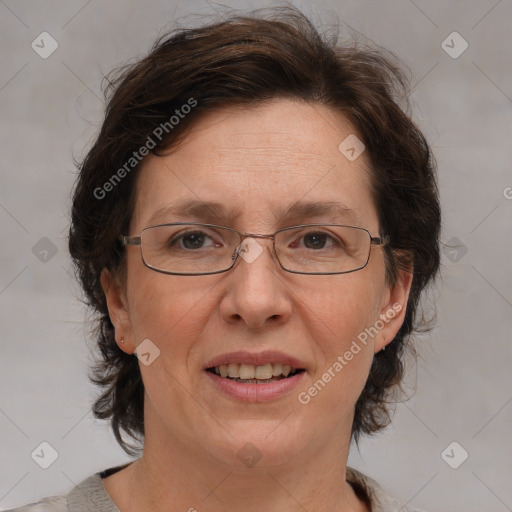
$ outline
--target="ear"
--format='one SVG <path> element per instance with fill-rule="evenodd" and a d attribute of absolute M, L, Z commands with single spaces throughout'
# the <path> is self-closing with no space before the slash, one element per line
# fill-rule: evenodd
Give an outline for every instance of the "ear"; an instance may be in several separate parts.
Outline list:
<path fill-rule="evenodd" d="M 132 329 L 130 316 L 127 299 L 124 289 L 118 281 L 106 267 L 101 272 L 100 280 L 103 291 L 105 295 L 110 319 L 115 328 L 115 333 L 116 341 L 120 349 L 129 354 L 133 353 L 135 349 L 132 333 Z"/>
<path fill-rule="evenodd" d="M 412 267 L 409 269 L 399 269 L 396 281 L 393 285 L 390 285 L 384 297 L 379 316 L 375 324 L 378 328 L 378 333 L 375 338 L 374 351 L 376 353 L 385 348 L 388 344 L 392 342 L 404 322 L 408 300 L 413 278 Z"/>

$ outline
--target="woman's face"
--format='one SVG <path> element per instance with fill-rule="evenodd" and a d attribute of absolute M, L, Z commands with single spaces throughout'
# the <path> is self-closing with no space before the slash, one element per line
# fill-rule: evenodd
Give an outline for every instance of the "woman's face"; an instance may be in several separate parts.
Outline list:
<path fill-rule="evenodd" d="M 151 364 L 140 364 L 146 393 L 145 416 L 147 441 L 154 435 L 179 444 L 197 455 L 240 466 L 252 457 L 262 457 L 257 464 L 271 466 L 310 458 L 328 446 L 335 448 L 348 443 L 355 402 L 363 389 L 374 354 L 393 339 L 404 317 L 397 304 L 406 305 L 409 282 L 403 275 L 393 287 L 386 282 L 383 250 L 373 245 L 368 266 L 357 272 L 335 275 L 305 275 L 288 273 L 280 268 L 271 251 L 271 239 L 252 239 L 249 247 L 256 259 L 240 257 L 234 268 L 225 273 L 200 276 L 163 275 L 143 266 L 139 247 L 127 247 L 127 279 L 121 290 L 109 285 L 108 274 L 102 278 L 118 340 L 125 339 L 122 349 L 131 353 L 142 341 Z M 379 222 L 372 196 L 365 152 L 351 162 L 338 147 L 354 130 L 348 122 L 325 107 L 281 98 L 252 109 L 234 108 L 211 113 L 201 119 L 180 146 L 164 157 L 148 156 L 142 164 L 137 184 L 137 200 L 128 235 L 137 235 L 148 225 L 175 222 L 204 222 L 229 226 L 243 232 L 270 234 L 283 227 L 311 223 L 335 223 L 365 227 L 374 236 L 379 236 Z M 240 383 L 215 375 L 205 368 L 222 364 L 290 364 L 291 360 L 302 370 L 293 377 L 265 384 Z M 209 201 L 224 204 L 227 216 L 164 213 L 154 220 L 154 213 L 183 201 Z M 295 202 L 319 203 L 340 202 L 345 209 L 311 215 L 285 215 Z"/>

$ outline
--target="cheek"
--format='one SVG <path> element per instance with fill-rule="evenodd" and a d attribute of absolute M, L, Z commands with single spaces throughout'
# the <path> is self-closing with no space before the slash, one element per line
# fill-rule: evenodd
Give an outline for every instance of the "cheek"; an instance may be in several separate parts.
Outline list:
<path fill-rule="evenodd" d="M 133 337 L 137 345 L 148 338 L 157 345 L 163 354 L 172 356 L 165 364 L 179 365 L 194 347 L 194 343 L 198 338 L 212 313 L 208 296 L 214 291 L 215 284 L 204 275 L 199 283 L 192 278 L 160 274 L 144 267 L 134 269 L 131 280 L 128 284 L 128 293 Z"/>
<path fill-rule="evenodd" d="M 333 423 L 349 415 L 366 382 L 373 359 L 373 342 L 367 335 L 365 338 L 366 329 L 373 324 L 376 301 L 369 288 L 342 288 L 326 293 L 310 294 L 308 305 L 317 304 L 308 314 L 304 313 L 302 318 L 309 318 L 308 330 L 314 338 L 315 351 L 318 356 L 310 377 L 299 392 L 297 397 L 300 404 L 308 407 L 308 415 L 324 415 L 326 410 L 330 410 Z"/>
<path fill-rule="evenodd" d="M 384 280 L 369 269 L 358 272 L 334 276 L 324 276 L 311 282 L 303 281 L 300 287 L 295 287 L 294 294 L 298 310 L 296 314 L 305 322 L 316 324 L 315 332 L 319 328 L 325 336 L 319 337 L 342 347 L 347 342 L 351 343 L 349 338 L 357 335 L 374 322 L 379 312 L 385 286 Z"/>
<path fill-rule="evenodd" d="M 299 402 L 304 404 L 314 402 L 321 407 L 336 407 L 336 411 L 352 405 L 356 400 L 364 386 L 373 360 L 373 340 L 368 334 L 368 328 L 374 324 L 379 313 L 382 294 L 385 289 L 385 281 L 379 277 L 381 272 L 374 272 L 368 268 L 368 272 L 363 272 L 341 275 L 324 282 L 317 282 L 316 286 L 301 287 L 297 292 L 301 309 L 297 312 L 308 332 L 312 335 L 316 353 L 319 355 L 311 379 L 301 391 Z"/>

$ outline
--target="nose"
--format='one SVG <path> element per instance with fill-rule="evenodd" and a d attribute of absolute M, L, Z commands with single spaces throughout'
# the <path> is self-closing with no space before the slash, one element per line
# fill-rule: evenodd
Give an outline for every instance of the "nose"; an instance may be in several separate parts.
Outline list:
<path fill-rule="evenodd" d="M 272 240 L 268 239 L 248 237 L 237 247 L 238 258 L 233 268 L 225 274 L 225 291 L 220 306 L 221 317 L 228 323 L 245 323 L 249 329 L 260 329 L 268 325 L 274 326 L 285 323 L 291 317 L 292 305 L 289 290 L 284 282 L 283 271 L 280 266 L 275 255 L 272 250 Z"/>

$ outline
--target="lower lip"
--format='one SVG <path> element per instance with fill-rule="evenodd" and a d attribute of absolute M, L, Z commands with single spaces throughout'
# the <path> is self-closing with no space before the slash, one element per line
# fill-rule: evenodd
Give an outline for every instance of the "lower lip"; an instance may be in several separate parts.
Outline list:
<path fill-rule="evenodd" d="M 249 402 L 265 402 L 278 399 L 290 393 L 297 386 L 307 372 L 303 371 L 292 376 L 275 382 L 261 384 L 247 383 L 241 383 L 217 375 L 208 371 L 204 371 L 212 381 L 219 391 L 227 395 L 240 401 Z"/>

